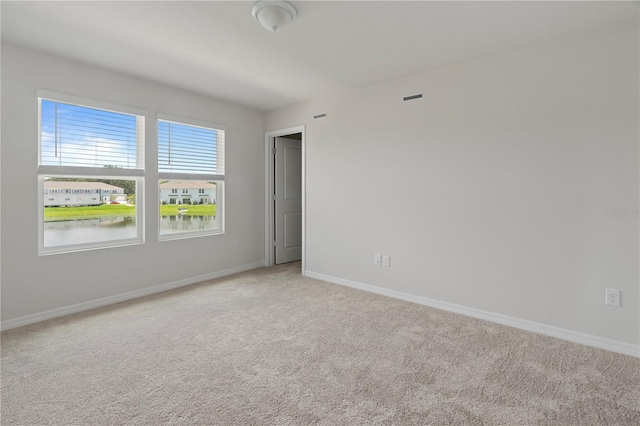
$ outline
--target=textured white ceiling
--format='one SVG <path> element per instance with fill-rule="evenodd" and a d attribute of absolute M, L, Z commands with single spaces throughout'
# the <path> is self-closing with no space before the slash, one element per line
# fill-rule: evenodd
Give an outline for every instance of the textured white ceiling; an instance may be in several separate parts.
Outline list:
<path fill-rule="evenodd" d="M 69 2 L 23 2 L 1 1 L 2 41 L 97 66 L 165 83 L 261 110 L 269 110 L 300 102 L 330 93 L 343 91 L 423 71 L 427 69 L 509 50 L 567 35 L 626 25 L 638 25 L 638 2 L 497 2 L 436 2 L 420 1 L 406 2 L 386 1 L 320 2 L 292 1 L 300 14 L 297 20 L 281 32 L 266 32 L 251 16 L 252 2 L 237 1 Z"/>

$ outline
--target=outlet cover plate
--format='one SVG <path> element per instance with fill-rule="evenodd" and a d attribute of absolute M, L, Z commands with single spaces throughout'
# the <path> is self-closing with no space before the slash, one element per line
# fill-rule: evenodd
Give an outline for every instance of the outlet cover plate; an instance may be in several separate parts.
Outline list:
<path fill-rule="evenodd" d="M 605 304 L 619 307 L 621 306 L 620 301 L 620 290 L 607 288 L 606 291 L 606 297 Z"/>

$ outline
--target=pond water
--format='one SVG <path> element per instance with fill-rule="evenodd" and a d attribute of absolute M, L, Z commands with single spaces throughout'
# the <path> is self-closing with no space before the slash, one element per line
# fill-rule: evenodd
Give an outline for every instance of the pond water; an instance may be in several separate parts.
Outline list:
<path fill-rule="evenodd" d="M 48 222 L 44 222 L 44 247 L 52 247 L 76 244 L 83 244 L 128 239 L 135 239 L 137 235 L 137 228 L 135 218 L 129 217 L 113 217 L 109 218 Z M 198 216 L 179 215 L 175 216 L 161 216 L 160 221 L 160 235 L 168 235 L 192 231 L 217 229 L 218 223 L 216 216 Z"/>
<path fill-rule="evenodd" d="M 204 216 L 182 215 L 177 215 L 175 216 L 162 216 L 160 219 L 160 235 L 176 234 L 177 233 L 204 230 L 213 230 L 218 228 L 218 221 L 216 216 Z"/>

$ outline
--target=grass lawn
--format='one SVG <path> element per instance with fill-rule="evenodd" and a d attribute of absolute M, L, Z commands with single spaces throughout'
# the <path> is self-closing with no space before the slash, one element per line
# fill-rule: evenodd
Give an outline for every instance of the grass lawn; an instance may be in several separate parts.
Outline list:
<path fill-rule="evenodd" d="M 97 206 L 61 207 L 44 207 L 44 218 L 45 222 L 112 217 L 134 217 L 136 213 L 136 209 L 135 205 L 116 204 L 106 204 Z M 178 209 L 188 209 L 183 215 L 190 216 L 212 216 L 216 215 L 217 205 L 179 205 L 166 205 L 160 206 L 160 214 L 163 216 L 174 216 L 178 214 Z"/>
<path fill-rule="evenodd" d="M 93 206 L 65 207 L 44 207 L 44 221 L 57 221 L 81 219 L 87 219 L 107 217 L 134 217 L 136 212 L 136 205 L 114 204 L 103 204 L 105 205 Z"/>
<path fill-rule="evenodd" d="M 213 204 L 193 205 L 173 204 L 169 204 L 160 206 L 160 216 L 174 216 L 178 214 L 178 209 L 185 209 L 187 210 L 184 215 L 189 216 L 216 216 L 217 206 Z"/>

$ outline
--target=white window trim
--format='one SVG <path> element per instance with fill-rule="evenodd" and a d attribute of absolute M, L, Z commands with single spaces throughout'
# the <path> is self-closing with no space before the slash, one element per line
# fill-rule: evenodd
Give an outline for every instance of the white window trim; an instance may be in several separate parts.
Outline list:
<path fill-rule="evenodd" d="M 216 184 L 216 207 L 218 223 L 218 229 L 212 230 L 187 231 L 178 233 L 160 235 L 160 222 L 158 219 L 158 228 L 157 232 L 159 241 L 166 241 L 225 234 L 225 220 L 226 216 L 225 209 L 225 175 L 198 173 L 186 173 L 158 172 L 157 186 L 160 193 L 160 180 L 183 180 L 206 181 L 214 181 Z M 225 132 L 225 151 L 227 140 L 227 126 L 223 125 L 191 118 L 178 116 L 164 113 L 157 113 L 156 128 L 159 121 L 164 121 L 198 127 L 210 130 L 217 130 Z M 158 216 L 160 216 L 160 206 L 158 206 Z M 226 163 L 225 165 L 225 173 L 226 175 Z"/>
<path fill-rule="evenodd" d="M 211 129 L 216 130 L 227 131 L 227 127 L 224 125 L 214 123 L 191 118 L 174 115 L 163 113 L 157 113 L 157 121 L 168 121 L 173 122 L 179 124 L 183 124 L 192 126 L 199 127 L 210 130 Z"/>
<path fill-rule="evenodd" d="M 36 92 L 36 97 L 57 102 L 67 103 L 91 108 L 95 108 L 117 113 L 141 116 L 147 118 L 148 114 L 145 110 L 138 108 L 91 99 L 62 93 L 39 89 Z"/>
<path fill-rule="evenodd" d="M 225 181 L 216 181 L 217 195 L 216 205 L 217 219 L 219 225 L 217 229 L 209 230 L 188 231 L 161 235 L 160 232 L 160 220 L 158 220 L 158 237 L 159 241 L 166 241 L 184 239 L 188 238 L 203 237 L 215 235 L 220 235 L 225 233 L 225 223 L 224 202 L 224 193 Z M 200 178 L 196 180 L 205 180 L 209 181 L 209 179 Z M 158 189 L 159 187 L 160 178 L 158 181 Z M 222 211 L 222 215 L 218 214 Z"/>
<path fill-rule="evenodd" d="M 38 110 L 38 166 L 37 170 L 38 182 L 38 256 L 67 253 L 132 245 L 143 244 L 145 240 L 145 214 L 144 180 L 145 176 L 144 164 L 146 137 L 144 126 L 139 121 L 137 127 L 137 167 L 132 169 L 80 167 L 41 165 L 42 134 L 41 129 L 42 120 L 41 111 L 41 100 L 45 100 L 104 110 L 117 113 L 134 115 L 144 120 L 145 126 L 148 121 L 148 113 L 140 109 L 59 93 L 43 90 L 36 90 L 36 99 Z M 136 230 L 137 234 L 135 238 L 114 240 L 50 247 L 44 247 L 44 177 L 84 178 L 109 179 L 118 178 L 136 180 Z"/>
<path fill-rule="evenodd" d="M 63 174 L 74 173 L 75 167 L 63 166 L 40 166 L 42 156 L 41 125 L 41 99 L 50 101 L 70 104 L 83 107 L 100 109 L 111 112 L 133 115 L 143 118 L 146 124 L 148 120 L 148 113 L 143 110 L 126 106 L 122 106 L 110 103 L 64 94 L 43 90 L 36 90 L 36 96 L 38 103 L 38 173 Z M 134 169 L 121 169 L 128 174 L 118 174 L 117 169 L 109 169 L 108 176 L 144 176 L 145 162 L 145 129 L 138 121 L 137 130 L 137 167 Z M 93 173 L 88 171 L 89 167 L 76 167 L 82 175 L 89 174 Z M 104 170 L 93 168 L 97 171 L 105 174 Z"/>
<path fill-rule="evenodd" d="M 87 177 L 86 173 L 80 176 L 62 175 L 38 174 L 38 213 L 39 211 L 38 230 L 39 245 L 38 256 L 68 253 L 91 250 L 142 244 L 145 240 L 144 225 L 144 202 L 139 202 L 144 199 L 144 185 L 143 178 L 127 176 L 125 177 L 136 181 L 136 219 L 137 237 L 129 239 L 110 240 L 99 242 L 66 245 L 53 247 L 44 247 L 44 196 L 43 198 L 45 177 L 63 177 L 67 178 L 80 177 Z M 91 178 L 96 178 L 111 179 L 115 176 L 104 176 L 92 175 Z"/>

